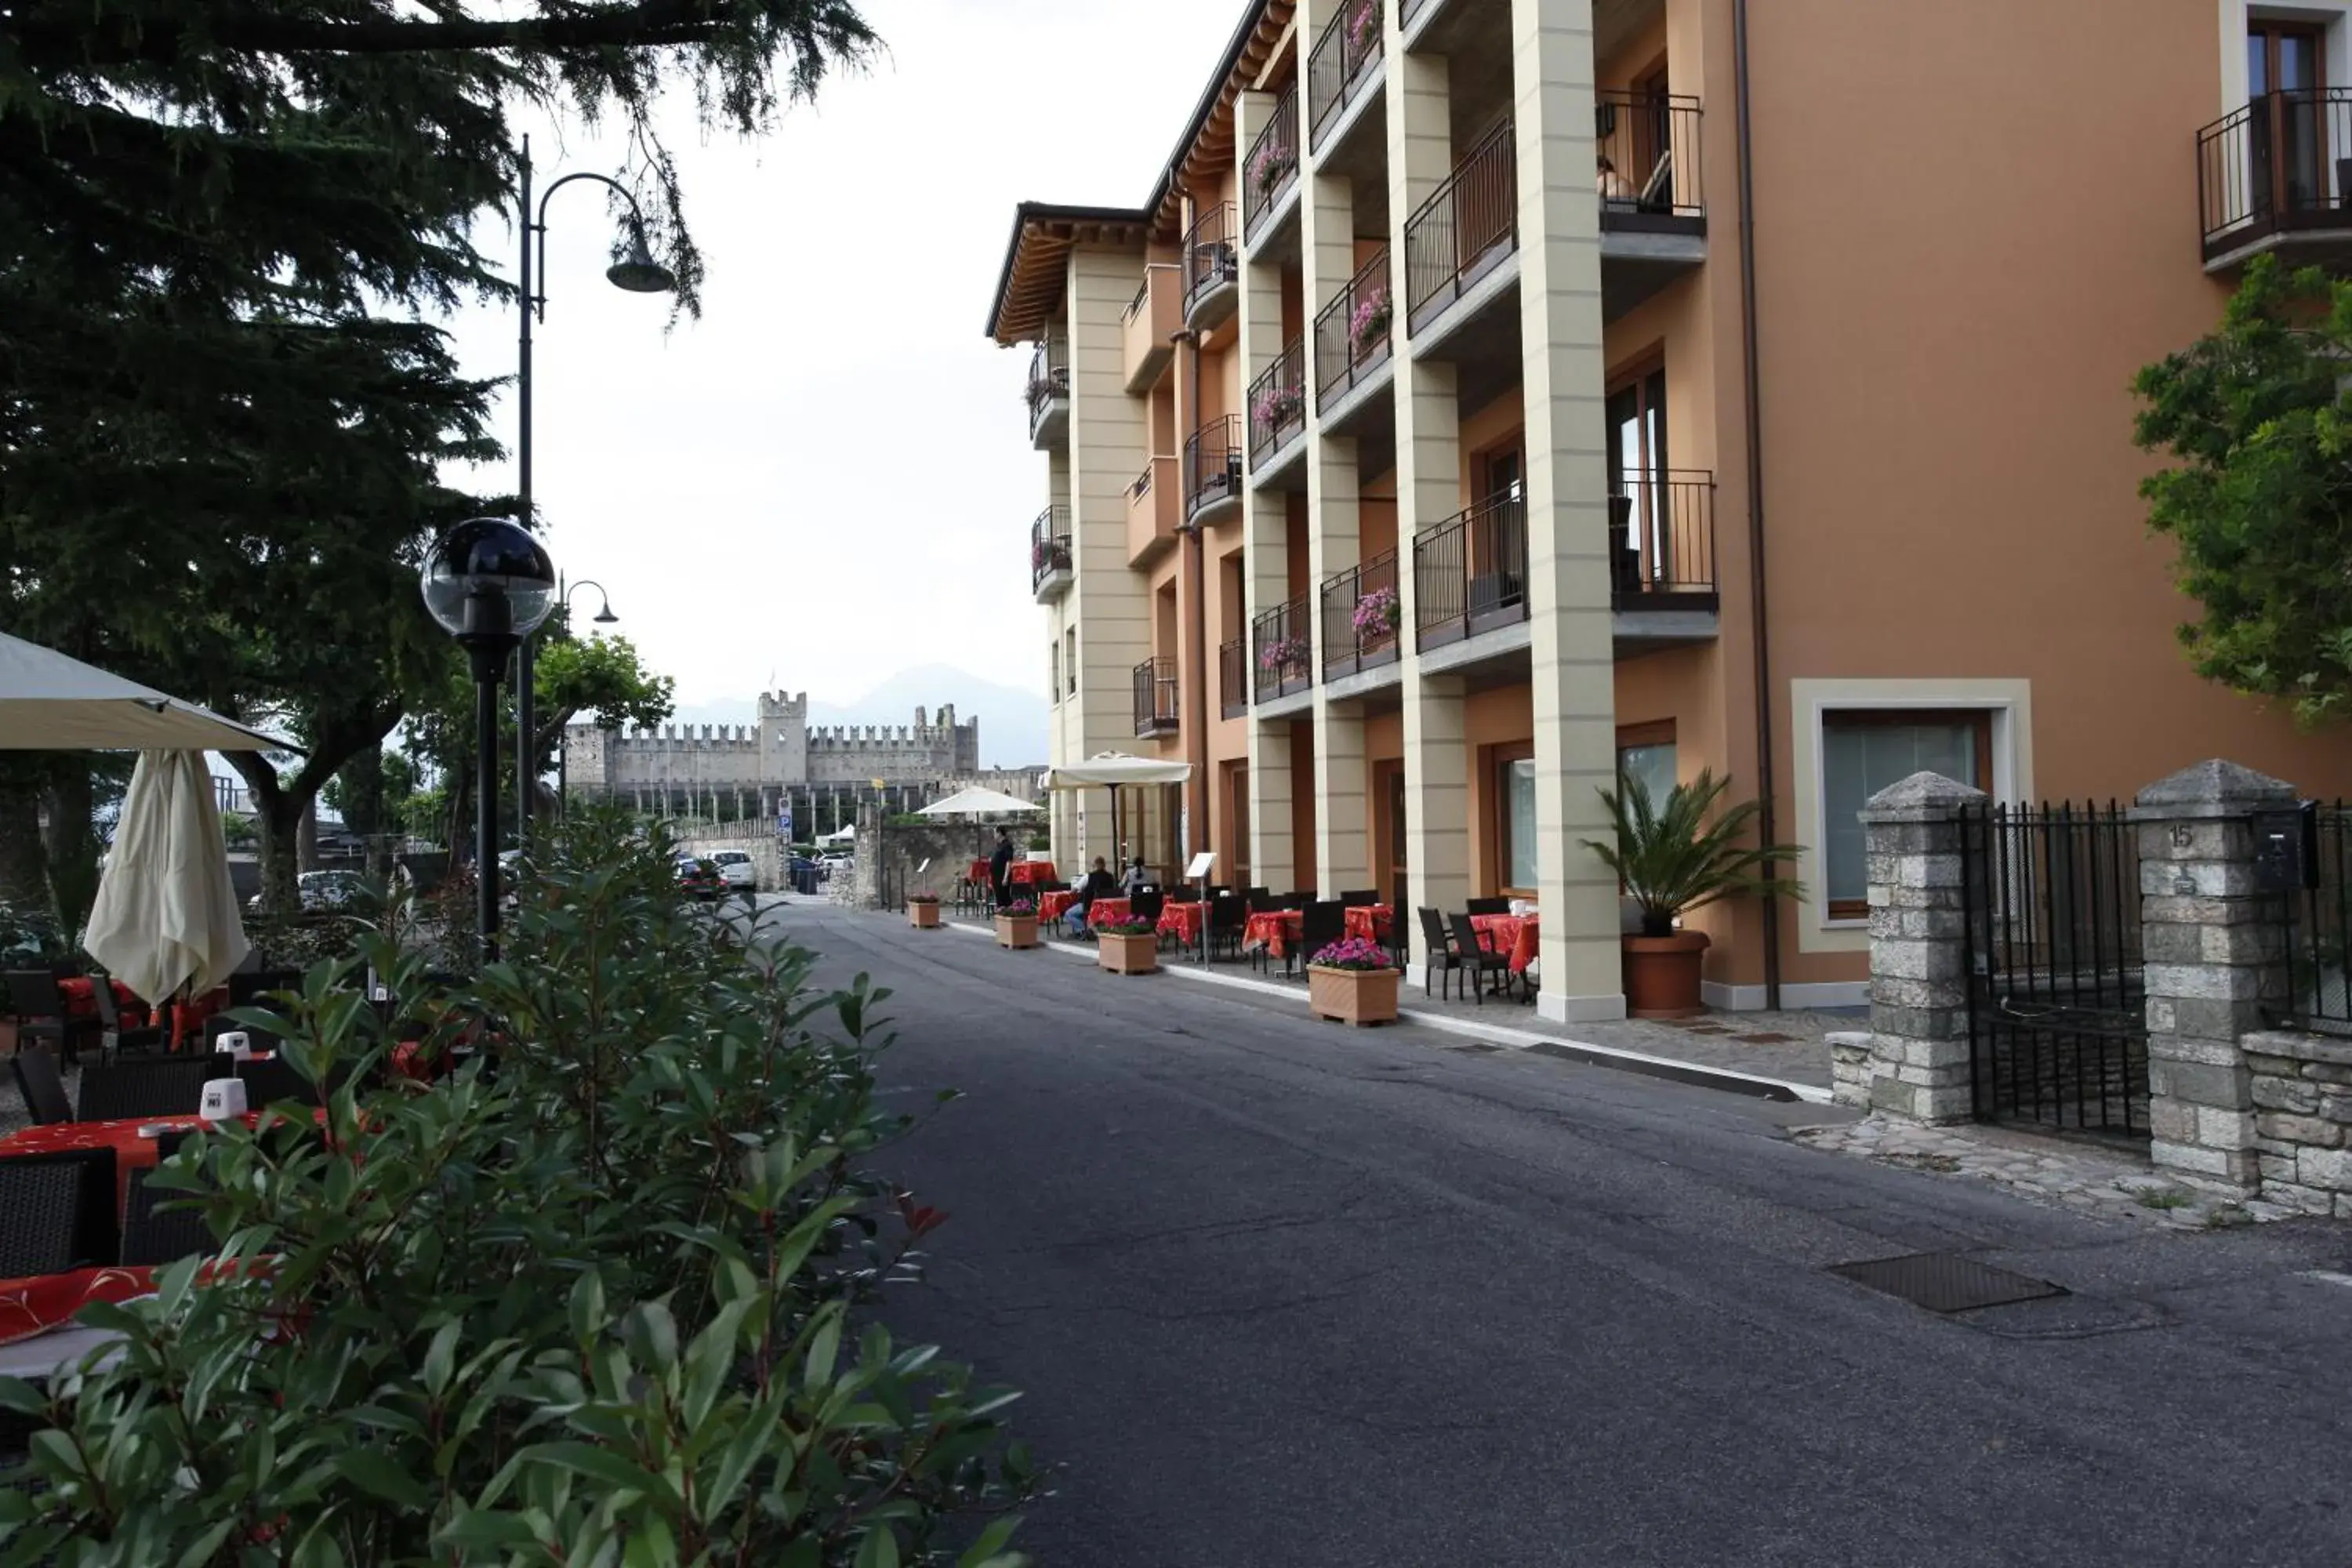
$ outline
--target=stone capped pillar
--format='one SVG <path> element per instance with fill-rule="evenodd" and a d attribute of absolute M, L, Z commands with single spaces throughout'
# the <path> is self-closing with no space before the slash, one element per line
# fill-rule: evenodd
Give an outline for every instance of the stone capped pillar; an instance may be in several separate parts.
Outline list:
<path fill-rule="evenodd" d="M 1985 793 L 1937 774 L 1922 771 L 1873 795 L 1864 811 L 1869 904 L 1871 1033 L 1867 1102 L 1872 1110 L 1929 1123 L 1966 1121 L 1973 1113 L 1961 816 L 1988 801 Z"/>
<path fill-rule="evenodd" d="M 2253 812 L 2294 804 L 2293 786 L 2234 763 L 2213 758 L 2141 790 L 2131 816 L 2138 829 L 2153 1161 L 2180 1177 L 2252 1190 L 2261 1180 L 2255 1102 L 2242 1037 L 2264 1027 L 2263 1005 L 2284 1002 L 2289 994 L 2284 933 L 2272 896 L 2255 893 Z"/>

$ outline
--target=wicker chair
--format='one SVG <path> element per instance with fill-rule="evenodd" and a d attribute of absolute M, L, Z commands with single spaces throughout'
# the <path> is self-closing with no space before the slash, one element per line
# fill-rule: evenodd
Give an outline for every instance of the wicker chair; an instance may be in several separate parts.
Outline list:
<path fill-rule="evenodd" d="M 1466 900 L 1465 911 L 1470 916 L 1507 915 L 1510 913 L 1510 899 L 1502 897 L 1489 898 L 1475 898 Z"/>
<path fill-rule="evenodd" d="M 0 1277 L 14 1279 L 63 1272 L 75 1268 L 113 1267 L 120 1250 L 114 1154 L 102 1148 L 0 1159 Z"/>
<path fill-rule="evenodd" d="M 216 1241 L 198 1211 L 176 1205 L 188 1201 L 187 1194 L 151 1185 L 147 1170 L 133 1170 L 122 1228 L 121 1262 L 126 1267 L 152 1267 L 166 1265 L 192 1256 L 208 1256 L 216 1251 Z"/>
<path fill-rule="evenodd" d="M 246 1084 L 248 1107 L 257 1110 L 267 1105 L 290 1100 L 313 1107 L 325 1103 L 319 1086 L 302 1076 L 289 1061 L 274 1057 L 268 1059 L 248 1060 L 236 1064 L 236 1075 Z"/>
<path fill-rule="evenodd" d="M 226 1063 L 216 1063 L 209 1055 L 197 1055 L 121 1060 L 88 1066 L 81 1072 L 78 1110 L 80 1121 L 109 1121 L 167 1115 L 193 1115 L 199 1110 L 204 1084 L 212 1078 L 227 1076 Z"/>
<path fill-rule="evenodd" d="M 1475 998 L 1482 1006 L 1486 975 L 1496 975 L 1496 990 L 1500 994 L 1513 980 L 1508 955 L 1489 951 L 1482 943 L 1468 912 L 1448 916 L 1462 968 L 1471 973 Z"/>
<path fill-rule="evenodd" d="M 44 1048 L 19 1049 L 11 1063 L 20 1092 L 35 1124 L 47 1124 L 73 1121 L 73 1110 L 63 1085 L 61 1073 L 55 1053 Z"/>
<path fill-rule="evenodd" d="M 110 979 L 99 976 L 93 984 L 93 996 L 106 1048 L 110 1052 L 155 1053 L 166 1047 L 166 1032 L 162 1026 L 149 1026 L 127 1027 L 123 1025 Z"/>
<path fill-rule="evenodd" d="M 1310 902 L 1303 912 L 1300 940 L 1297 950 L 1291 957 L 1302 967 L 1325 947 L 1346 940 L 1344 905 L 1338 900 Z M 1291 963 L 1286 962 L 1286 974 L 1291 972 Z"/>

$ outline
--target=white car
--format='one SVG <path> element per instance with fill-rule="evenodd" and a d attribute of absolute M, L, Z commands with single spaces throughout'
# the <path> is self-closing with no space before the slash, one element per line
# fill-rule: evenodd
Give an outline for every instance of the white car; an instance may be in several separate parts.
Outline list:
<path fill-rule="evenodd" d="M 757 875 L 754 864 L 750 855 L 744 851 L 720 850 L 709 857 L 718 868 L 722 882 L 727 889 L 750 895 L 756 891 Z"/>

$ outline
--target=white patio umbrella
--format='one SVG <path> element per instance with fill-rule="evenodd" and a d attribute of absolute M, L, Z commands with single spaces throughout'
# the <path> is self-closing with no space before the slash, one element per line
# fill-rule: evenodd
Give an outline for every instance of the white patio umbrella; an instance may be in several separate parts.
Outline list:
<path fill-rule="evenodd" d="M 213 784 L 200 751 L 142 751 L 133 773 L 89 922 L 83 948 L 115 977 L 153 1006 L 186 985 L 192 993 L 206 992 L 223 982 L 248 952 L 231 879 Z"/>
<path fill-rule="evenodd" d="M 855 824 L 848 824 L 833 833 L 820 836 L 815 841 L 820 844 L 835 844 L 855 840 L 856 831 Z"/>
<path fill-rule="evenodd" d="M 1048 768 L 1044 779 L 1045 787 L 1051 792 L 1072 792 L 1101 786 L 1111 791 L 1113 846 L 1118 848 L 1121 841 L 1119 788 L 1126 785 L 1185 784 L 1192 777 L 1192 764 L 1107 751 L 1082 762 Z"/>
<path fill-rule="evenodd" d="M 0 749 L 79 750 L 296 751 L 291 743 L 36 644 L 0 632 Z"/>
<path fill-rule="evenodd" d="M 924 816 L 978 816 L 1035 813 L 1042 808 L 1034 804 L 995 790 L 976 787 L 962 790 L 921 808 L 917 814 Z"/>

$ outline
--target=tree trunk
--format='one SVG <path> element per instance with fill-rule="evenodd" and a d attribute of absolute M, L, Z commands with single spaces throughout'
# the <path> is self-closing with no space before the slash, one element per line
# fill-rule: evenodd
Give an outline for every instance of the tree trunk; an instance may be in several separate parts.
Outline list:
<path fill-rule="evenodd" d="M 88 764 L 79 758 L 63 759 L 44 794 L 48 820 L 43 836 L 49 888 L 56 916 L 68 942 L 78 946 L 97 889 L 99 849 L 91 821 L 93 789 Z"/>
<path fill-rule="evenodd" d="M 296 828 L 296 850 L 299 871 L 306 873 L 320 869 L 320 855 L 318 844 L 317 800 L 313 797 L 303 802 Z"/>
<path fill-rule="evenodd" d="M 46 910 L 50 904 L 47 870 L 47 857 L 39 827 L 39 791 L 30 782 L 12 777 L 0 782 L 0 902 L 26 912 Z"/>
<path fill-rule="evenodd" d="M 259 854 L 263 908 L 270 913 L 289 915 L 299 912 L 299 887 L 300 826 L 303 815 L 301 807 L 287 794 L 272 790 L 266 804 L 257 798 L 256 821 L 260 832 Z"/>

